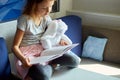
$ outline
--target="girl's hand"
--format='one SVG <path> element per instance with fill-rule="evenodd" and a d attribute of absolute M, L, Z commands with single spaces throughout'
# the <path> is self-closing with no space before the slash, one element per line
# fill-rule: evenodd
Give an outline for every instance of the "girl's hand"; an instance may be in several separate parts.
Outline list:
<path fill-rule="evenodd" d="M 63 46 L 68 45 L 68 42 L 62 39 L 61 40 L 59 44 Z"/>
<path fill-rule="evenodd" d="M 26 59 L 22 60 L 22 66 L 26 68 L 28 68 L 32 66 L 30 63 L 30 59 L 28 58 L 24 58 Z"/>

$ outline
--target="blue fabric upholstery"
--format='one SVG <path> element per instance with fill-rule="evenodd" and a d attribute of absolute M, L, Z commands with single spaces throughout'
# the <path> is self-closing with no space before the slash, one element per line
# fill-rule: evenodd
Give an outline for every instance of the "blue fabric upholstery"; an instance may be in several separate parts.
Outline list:
<path fill-rule="evenodd" d="M 0 38 L 0 80 L 22 80 L 20 78 L 15 75 L 11 74 L 11 70 L 10 63 L 9 61 L 7 48 L 5 40 L 1 37 Z"/>
<path fill-rule="evenodd" d="M 9 61 L 7 49 L 5 41 L 3 38 L 0 38 L 0 80 L 2 79 L 3 80 L 7 80 L 5 79 L 9 77 L 7 76 L 10 76 L 11 71 L 10 66 L 10 62 Z"/>
<path fill-rule="evenodd" d="M 82 36 L 82 32 L 81 28 L 82 30 L 81 18 L 77 16 L 73 15 L 68 15 L 70 16 L 66 16 L 59 18 L 61 19 L 68 25 L 68 29 L 66 33 L 65 33 L 73 42 L 74 43 L 79 43 L 80 45 L 76 47 L 73 49 L 72 50 L 73 52 L 79 56 L 81 56 L 82 50 L 81 52 L 82 48 L 81 50 L 82 45 L 81 47 L 81 41 L 82 39 L 81 40 Z"/>

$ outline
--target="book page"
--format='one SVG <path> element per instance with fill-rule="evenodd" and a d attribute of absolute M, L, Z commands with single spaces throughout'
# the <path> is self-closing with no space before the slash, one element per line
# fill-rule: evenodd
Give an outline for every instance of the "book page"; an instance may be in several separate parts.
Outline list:
<path fill-rule="evenodd" d="M 70 50 L 80 44 L 77 43 L 75 44 L 68 45 L 64 46 L 60 46 L 54 47 L 53 48 L 44 50 L 41 54 L 42 55 L 38 57 L 34 57 L 30 58 L 30 64 L 37 64 L 38 63 L 43 64 L 47 63 L 47 62 L 62 56 L 62 55 L 66 53 Z"/>

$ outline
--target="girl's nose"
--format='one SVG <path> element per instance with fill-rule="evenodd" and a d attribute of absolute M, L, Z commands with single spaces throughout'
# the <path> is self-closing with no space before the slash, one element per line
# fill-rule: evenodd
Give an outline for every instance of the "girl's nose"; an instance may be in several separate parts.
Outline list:
<path fill-rule="evenodd" d="M 48 7 L 47 10 L 47 12 L 50 12 L 51 10 L 52 9 Z"/>

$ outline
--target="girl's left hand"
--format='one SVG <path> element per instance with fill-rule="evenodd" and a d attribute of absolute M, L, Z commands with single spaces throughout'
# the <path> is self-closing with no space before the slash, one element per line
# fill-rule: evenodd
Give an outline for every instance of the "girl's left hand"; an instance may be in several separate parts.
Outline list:
<path fill-rule="evenodd" d="M 22 65 L 24 68 L 28 68 L 32 66 L 30 63 L 30 59 L 28 58 L 24 58 L 26 59 L 22 60 L 23 65 L 22 63 Z"/>
<path fill-rule="evenodd" d="M 63 46 L 68 45 L 68 42 L 62 39 L 61 40 L 59 44 Z"/>

